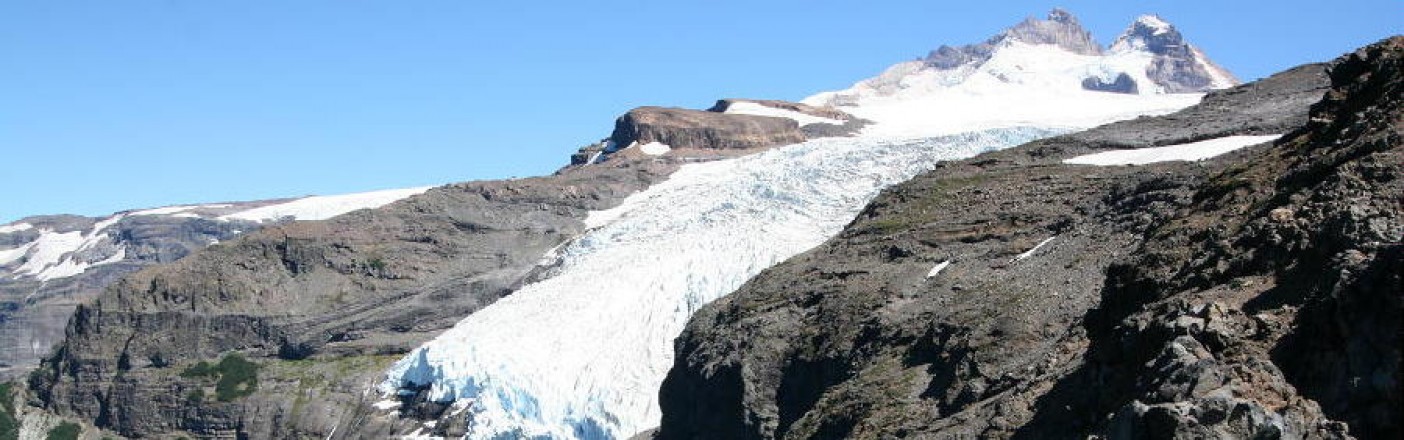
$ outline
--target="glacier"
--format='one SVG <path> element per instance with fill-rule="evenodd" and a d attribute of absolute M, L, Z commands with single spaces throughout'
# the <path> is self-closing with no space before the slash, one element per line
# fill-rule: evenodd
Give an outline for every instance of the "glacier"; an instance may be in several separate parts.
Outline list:
<path fill-rule="evenodd" d="M 466 318 L 445 333 L 411 352 L 392 367 L 378 389 L 387 396 L 427 389 L 428 400 L 466 406 L 470 439 L 515 438 L 616 439 L 656 426 L 660 418 L 657 391 L 673 360 L 672 342 L 697 308 L 730 292 L 767 267 L 813 247 L 840 231 L 878 191 L 930 169 L 939 161 L 959 159 L 1057 134 L 1060 129 L 1015 127 L 904 141 L 869 138 L 819 139 L 738 158 L 685 165 L 665 181 L 632 196 L 613 209 L 592 213 L 586 223 L 593 228 L 549 256 L 550 277 L 527 286 Z"/>

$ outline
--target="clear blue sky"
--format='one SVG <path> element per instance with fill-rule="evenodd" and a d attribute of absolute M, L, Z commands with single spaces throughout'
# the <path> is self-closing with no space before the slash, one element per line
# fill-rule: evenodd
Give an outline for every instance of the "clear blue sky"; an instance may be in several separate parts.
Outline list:
<path fill-rule="evenodd" d="M 746 1 L 590 2 L 366 1 L 142 0 L 120 1 L 9 0 L 0 6 L 0 224 L 28 215 L 58 213 L 101 215 L 123 209 L 183 203 L 327 194 L 548 173 L 563 165 L 576 147 L 607 136 L 617 115 L 639 104 L 705 107 L 719 97 L 799 99 L 815 92 L 843 88 L 893 63 L 921 56 L 937 45 L 977 42 L 1029 15 L 1041 16 L 1056 5 L 1072 10 L 1104 45 L 1140 13 L 1160 13 L 1218 62 L 1248 80 L 1305 62 L 1319 61 L 1404 30 L 1404 2 L 1397 1 L 1048 1 Z"/>

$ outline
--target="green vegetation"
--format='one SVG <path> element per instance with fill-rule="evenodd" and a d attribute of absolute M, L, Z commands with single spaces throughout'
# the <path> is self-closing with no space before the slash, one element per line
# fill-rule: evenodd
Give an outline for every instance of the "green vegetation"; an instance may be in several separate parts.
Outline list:
<path fill-rule="evenodd" d="M 257 377 L 258 365 L 245 359 L 236 353 L 225 356 L 218 365 L 220 378 L 216 385 L 216 398 L 220 401 L 229 401 L 252 394 L 258 387 Z"/>
<path fill-rule="evenodd" d="M 212 365 L 204 360 L 186 368 L 179 375 L 186 378 L 203 378 L 215 380 L 215 395 L 217 400 L 227 402 L 250 395 L 257 390 L 259 365 L 246 359 L 238 353 L 232 353 L 223 357 L 218 364 Z M 204 389 L 191 391 L 186 397 L 192 401 L 202 401 L 205 396 Z"/>
<path fill-rule="evenodd" d="M 20 425 L 17 418 L 17 414 L 13 404 L 13 383 L 0 384 L 0 440 L 13 440 L 18 439 Z"/>
<path fill-rule="evenodd" d="M 49 431 L 46 437 L 47 440 L 77 440 L 82 430 L 80 426 L 74 423 L 64 421 Z"/>
<path fill-rule="evenodd" d="M 381 271 L 385 269 L 387 265 L 383 259 L 379 258 L 374 258 L 368 261 L 368 266 L 377 271 Z"/>

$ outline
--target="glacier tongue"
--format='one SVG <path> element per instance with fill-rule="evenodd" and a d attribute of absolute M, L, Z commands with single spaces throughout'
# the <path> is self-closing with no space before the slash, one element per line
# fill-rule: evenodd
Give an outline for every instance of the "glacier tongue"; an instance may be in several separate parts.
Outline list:
<path fill-rule="evenodd" d="M 882 188 L 908 179 L 941 161 L 962 158 L 1056 134 L 1052 129 L 1015 127 L 908 141 L 886 141 L 867 138 L 822 139 L 728 160 L 685 165 L 666 181 L 630 197 L 615 209 L 591 214 L 592 229 L 559 251 L 555 276 L 527 286 L 470 316 L 397 362 L 379 388 L 387 394 L 427 388 L 430 401 L 469 404 L 469 438 L 622 438 L 657 425 L 660 416 L 656 392 L 672 362 L 672 343 L 692 313 L 704 304 L 730 292 L 767 267 L 817 245 L 840 230 Z"/>

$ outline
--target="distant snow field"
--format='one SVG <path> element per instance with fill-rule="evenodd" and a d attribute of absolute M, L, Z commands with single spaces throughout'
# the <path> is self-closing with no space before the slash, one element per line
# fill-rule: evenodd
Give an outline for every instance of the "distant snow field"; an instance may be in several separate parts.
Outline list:
<path fill-rule="evenodd" d="M 1249 146 L 1271 141 L 1277 139 L 1281 135 L 1261 135 L 1257 136 L 1230 136 L 1183 144 L 1138 149 L 1106 151 L 1076 157 L 1064 160 L 1065 164 L 1106 166 L 1129 165 L 1141 165 L 1169 161 L 1197 161 L 1207 159 Z"/>
<path fill-rule="evenodd" d="M 255 221 L 269 221 L 290 217 L 300 220 L 323 220 L 360 209 L 377 208 L 414 195 L 422 194 L 434 186 L 426 186 L 414 188 L 397 189 L 329 196 L 313 196 L 299 199 L 284 203 L 256 208 L 222 216 L 218 219 L 231 219 Z"/>
<path fill-rule="evenodd" d="M 201 214 L 201 210 L 229 209 L 233 204 L 203 204 L 199 205 L 179 205 L 118 213 L 98 221 L 86 231 L 81 230 L 60 232 L 26 223 L 18 223 L 0 226 L 0 234 L 38 229 L 38 238 L 9 249 L 0 249 L 0 267 L 18 265 L 5 271 L 0 268 L 0 275 L 12 278 L 29 277 L 43 282 L 78 275 L 93 267 L 123 261 L 128 254 L 109 229 L 124 219 L 136 216 L 167 216 L 179 218 L 199 218 L 216 215 L 207 213 Z M 217 221 L 242 220 L 263 222 L 288 219 L 301 220 L 322 220 L 359 209 L 376 208 L 427 191 L 431 186 L 328 196 L 314 196 L 237 212 L 214 218 Z"/>

